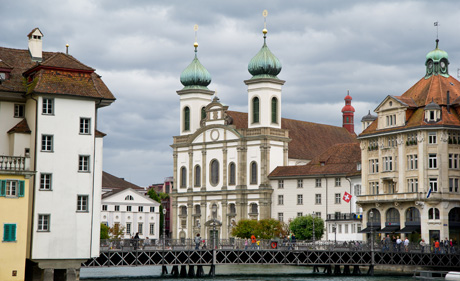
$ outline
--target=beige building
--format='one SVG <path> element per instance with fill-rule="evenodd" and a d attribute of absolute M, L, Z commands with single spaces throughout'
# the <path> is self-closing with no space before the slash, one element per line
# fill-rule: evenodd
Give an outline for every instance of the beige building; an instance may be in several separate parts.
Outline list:
<path fill-rule="evenodd" d="M 459 188 L 460 172 L 460 82 L 448 74 L 449 59 L 446 52 L 439 49 L 437 40 L 435 49 L 426 55 L 426 74 L 421 79 L 401 96 L 387 96 L 375 110 L 378 118 L 373 122 L 366 118 L 366 128 L 358 137 L 361 143 L 363 195 L 359 197 L 357 203 L 362 206 L 367 227 L 363 232 L 369 232 L 371 228 L 381 235 L 385 234 L 406 236 L 416 242 L 420 237 L 431 242 L 435 239 L 453 239 L 456 244 L 460 237 L 460 192 Z M 370 210 L 374 215 L 370 219 Z"/>

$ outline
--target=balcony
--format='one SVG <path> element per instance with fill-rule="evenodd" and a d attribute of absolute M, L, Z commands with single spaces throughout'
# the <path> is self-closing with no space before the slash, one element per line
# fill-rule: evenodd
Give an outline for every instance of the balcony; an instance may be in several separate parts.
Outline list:
<path fill-rule="evenodd" d="M 327 221 L 341 221 L 350 220 L 361 221 L 362 219 L 362 213 L 338 213 L 336 214 L 327 214 L 326 222 Z"/>
<path fill-rule="evenodd" d="M 4 171 L 7 172 L 20 172 L 29 171 L 30 169 L 30 158 L 28 157 L 10 156 L 0 155 L 0 172 Z"/>

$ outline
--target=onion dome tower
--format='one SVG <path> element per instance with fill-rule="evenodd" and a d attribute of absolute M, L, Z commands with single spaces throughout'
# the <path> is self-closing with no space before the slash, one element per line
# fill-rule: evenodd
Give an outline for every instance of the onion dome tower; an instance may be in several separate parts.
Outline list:
<path fill-rule="evenodd" d="M 354 114 L 355 110 L 353 106 L 351 104 L 352 98 L 349 94 L 348 90 L 347 95 L 344 99 L 345 101 L 345 105 L 342 109 L 343 120 L 343 124 L 342 127 L 348 130 L 351 134 L 355 134 L 354 129 Z"/>
<path fill-rule="evenodd" d="M 207 87 L 211 82 L 211 75 L 198 59 L 197 52 L 198 44 L 195 40 L 194 46 L 195 50 L 195 56 L 191 63 L 181 72 L 180 80 L 184 88 L 180 90 L 176 92 L 180 97 L 180 134 L 183 135 L 192 134 L 201 127 L 201 120 L 206 118 L 205 108 L 211 101 L 214 91 L 209 90 Z M 198 27 L 197 25 L 194 26 L 195 32 L 197 31 Z"/>
<path fill-rule="evenodd" d="M 425 61 L 426 68 L 426 72 L 425 79 L 427 79 L 434 75 L 440 75 L 444 77 L 449 77 L 448 70 L 449 61 L 447 52 L 438 48 L 439 40 L 440 39 L 436 39 L 436 48 L 428 53 L 426 56 L 426 63 Z"/>
<path fill-rule="evenodd" d="M 366 114 L 361 120 L 362 124 L 362 130 L 364 131 L 371 123 L 377 119 L 377 116 L 371 114 L 369 109 L 367 116 Z"/>
<path fill-rule="evenodd" d="M 285 82 L 276 76 L 281 72 L 282 66 L 278 59 L 269 49 L 266 42 L 267 34 L 266 24 L 264 24 L 263 35 L 263 45 L 259 52 L 251 59 L 248 65 L 248 71 L 253 77 L 244 81 L 248 88 L 248 128 L 265 127 L 281 128 L 281 89 Z M 263 15 L 265 19 L 268 13 L 264 11 Z"/>

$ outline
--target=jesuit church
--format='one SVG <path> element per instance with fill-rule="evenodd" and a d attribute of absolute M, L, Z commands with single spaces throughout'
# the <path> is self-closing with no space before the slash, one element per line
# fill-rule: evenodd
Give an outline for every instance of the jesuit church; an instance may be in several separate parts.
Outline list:
<path fill-rule="evenodd" d="M 184 88 L 176 92 L 180 98 L 180 136 L 175 136 L 173 141 L 174 178 L 171 216 L 176 219 L 172 225 L 172 238 L 193 238 L 198 232 L 204 239 L 212 239 L 215 228 L 217 238 L 224 239 L 231 237 L 232 223 L 244 219 L 265 219 L 273 217 L 273 188 L 268 176 L 276 168 L 282 166 L 304 165 L 338 143 L 357 143 L 353 123 L 353 109 L 351 105 L 351 97 L 347 96 L 343 127 L 333 126 L 282 118 L 282 87 L 285 81 L 278 78 L 282 68 L 280 61 L 269 49 L 266 43 L 267 30 L 263 29 L 263 46 L 248 64 L 249 79 L 244 81 L 247 86 L 248 113 L 230 111 L 228 106 L 223 105 L 208 86 L 211 82 L 210 74 L 197 58 L 197 45 L 195 41 L 195 56 L 192 62 L 181 74 L 180 80 Z"/>

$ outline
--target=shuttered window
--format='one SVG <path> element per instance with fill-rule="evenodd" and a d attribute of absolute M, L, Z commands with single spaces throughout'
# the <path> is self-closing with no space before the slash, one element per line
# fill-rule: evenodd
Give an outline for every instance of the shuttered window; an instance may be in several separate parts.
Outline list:
<path fill-rule="evenodd" d="M 21 180 L 0 180 L 0 197 L 24 197 L 25 191 L 25 181 Z"/>
<path fill-rule="evenodd" d="M 16 224 L 4 224 L 3 233 L 3 241 L 5 242 L 9 242 L 16 241 Z"/>

